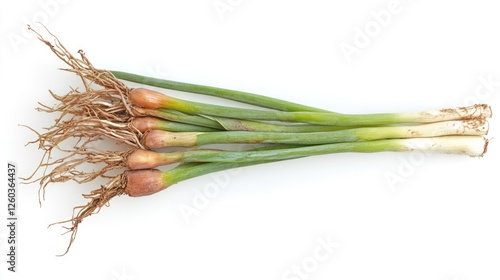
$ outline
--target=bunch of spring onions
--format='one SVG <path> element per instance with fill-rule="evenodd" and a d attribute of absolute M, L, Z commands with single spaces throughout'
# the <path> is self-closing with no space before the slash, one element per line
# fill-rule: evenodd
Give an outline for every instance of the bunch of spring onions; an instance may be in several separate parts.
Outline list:
<path fill-rule="evenodd" d="M 81 50 L 78 57 L 73 56 L 53 34 L 52 42 L 43 38 L 38 32 L 32 30 L 69 68 L 65 70 L 80 76 L 84 86 L 82 91 L 74 88 L 64 96 L 51 93 L 58 103 L 52 107 L 41 105 L 40 111 L 59 114 L 53 125 L 38 135 L 36 142 L 45 153 L 39 168 L 28 180 L 40 182 L 40 191 L 44 193 L 45 188 L 49 183 L 73 181 L 84 184 L 100 177 L 109 179 L 108 183 L 83 196 L 91 200 L 87 205 L 75 207 L 74 215 L 69 219 L 71 236 L 70 247 L 75 237 L 79 225 L 84 218 L 98 211 L 114 197 L 124 194 L 134 197 L 154 194 L 178 182 L 209 173 L 232 168 L 324 154 L 347 152 L 370 153 L 388 151 L 400 152 L 418 150 L 473 156 L 481 156 L 486 152 L 488 125 L 487 119 L 491 117 L 491 108 L 483 104 L 464 107 L 408 113 L 342 114 L 251 93 L 157 79 L 123 72 L 95 69 Z M 160 92 L 142 88 L 129 88 L 120 79 L 160 88 L 214 96 L 253 105 L 257 109 L 249 109 L 200 103 L 172 97 Z M 100 149 L 102 142 L 121 143 L 116 150 Z M 232 149 L 206 148 L 210 144 L 231 144 Z M 51 153 L 60 149 L 65 155 L 54 159 Z M 76 142 L 69 148 L 62 148 L 67 141 Z M 178 147 L 167 152 L 158 149 L 166 147 Z M 34 177 L 38 170 L 44 172 L 40 177 Z M 97 166 L 91 171 L 87 168 L 89 164 Z"/>

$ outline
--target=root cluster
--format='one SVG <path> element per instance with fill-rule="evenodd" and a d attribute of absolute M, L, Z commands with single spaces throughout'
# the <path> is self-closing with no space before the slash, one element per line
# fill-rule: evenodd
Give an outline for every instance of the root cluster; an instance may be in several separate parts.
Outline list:
<path fill-rule="evenodd" d="M 65 232 L 71 234 L 69 244 L 66 250 L 62 255 L 66 255 L 75 239 L 78 229 L 79 224 L 86 218 L 94 214 L 98 213 L 103 206 L 109 206 L 109 202 L 111 199 L 124 193 L 124 186 L 126 182 L 126 178 L 125 174 L 121 174 L 111 179 L 107 184 L 106 184 L 88 194 L 84 194 L 83 197 L 91 200 L 85 206 L 78 206 L 73 209 L 73 215 L 71 219 L 59 222 L 49 225 L 49 226 L 66 223 L 70 223 L 71 227 L 64 227 L 69 231 Z"/>
<path fill-rule="evenodd" d="M 52 97 L 57 101 L 57 105 L 52 107 L 39 103 L 38 111 L 48 113 L 59 114 L 51 126 L 40 132 L 28 127 L 37 134 L 37 139 L 28 144 L 38 144 L 39 149 L 43 150 L 44 154 L 38 167 L 32 175 L 25 179 L 28 183 L 39 182 L 40 186 L 39 193 L 40 204 L 45 197 L 45 188 L 51 183 L 58 183 L 72 181 L 83 183 L 90 182 L 99 177 L 110 179 L 108 183 L 90 193 L 82 196 L 90 200 L 87 205 L 75 207 L 71 219 L 57 223 L 72 223 L 67 229 L 71 234 L 70 242 L 65 254 L 67 253 L 74 240 L 79 225 L 83 219 L 99 211 L 110 199 L 123 193 L 125 183 L 124 174 L 113 177 L 109 175 L 111 171 L 124 168 L 124 160 L 131 151 L 105 151 L 97 148 L 105 141 L 113 140 L 117 143 L 125 144 L 131 147 L 142 148 L 140 132 L 130 126 L 130 121 L 133 116 L 128 100 L 130 89 L 117 79 L 108 71 L 95 68 L 87 58 L 82 50 L 78 51 L 79 57 L 73 56 L 56 37 L 46 29 L 52 38 L 52 42 L 42 37 L 40 33 L 28 26 L 29 29 L 38 35 L 38 39 L 48 46 L 54 54 L 69 66 L 65 71 L 75 74 L 81 78 L 83 91 L 72 87 L 68 93 L 59 95 L 49 91 Z M 55 151 L 63 153 L 65 155 L 54 160 L 52 156 Z M 69 147 L 64 147 L 63 143 L 70 139 L 76 143 Z M 88 167 L 94 165 L 94 169 Z"/>

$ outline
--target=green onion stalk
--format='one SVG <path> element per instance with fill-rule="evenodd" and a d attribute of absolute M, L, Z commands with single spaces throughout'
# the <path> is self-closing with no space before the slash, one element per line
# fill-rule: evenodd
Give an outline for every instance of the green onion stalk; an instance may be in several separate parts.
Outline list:
<path fill-rule="evenodd" d="M 263 163 L 299 158 L 317 155 L 352 152 L 361 153 L 418 151 L 435 152 L 476 156 L 481 156 L 485 153 L 488 142 L 483 136 L 446 136 L 442 137 L 413 139 L 392 139 L 357 142 L 350 142 L 300 147 L 243 151 L 225 151 L 203 150 L 179 152 L 175 152 L 163 155 L 170 157 L 174 161 L 180 161 L 184 163 L 199 163 L 188 168 L 181 165 L 181 168 L 177 167 L 167 171 L 162 171 L 151 169 L 132 170 L 126 172 L 127 176 L 138 176 L 133 179 L 127 178 L 124 187 L 127 194 L 131 196 L 140 196 L 153 194 L 181 181 L 212 172 L 231 168 Z M 146 193 L 141 191 L 145 185 L 149 186 Z M 146 176 L 141 174 L 151 174 Z"/>
<path fill-rule="evenodd" d="M 201 154 L 207 154 L 205 146 L 215 144 L 255 144 L 264 145 L 277 150 L 283 147 L 313 147 L 317 149 L 317 145 L 361 143 L 355 145 L 365 145 L 375 140 L 406 139 L 432 139 L 447 136 L 485 136 L 488 131 L 488 122 L 484 120 L 471 120 L 467 121 L 452 121 L 410 126 L 376 127 L 358 128 L 327 132 L 292 133 L 259 132 L 237 131 L 189 132 L 176 132 L 160 130 L 151 130 L 144 134 L 144 148 L 131 148 L 123 152 L 98 150 L 83 146 L 73 150 L 70 159 L 59 160 L 54 168 L 40 178 L 43 189 L 51 182 L 64 182 L 64 180 L 74 180 L 80 182 L 89 182 L 111 170 L 122 168 L 137 169 L 147 169 L 180 162 L 192 162 Z M 75 172 L 78 166 L 86 163 L 101 164 L 101 168 L 88 172 L 81 170 Z M 156 149 L 168 147 L 184 147 L 189 149 L 181 149 L 174 152 L 160 152 Z M 210 153 L 227 153 L 222 150 L 211 149 Z M 316 152 L 306 150 L 312 154 L 303 154 L 300 156 L 307 156 L 316 155 Z M 478 156 L 483 153 L 472 152 L 467 154 L 471 156 Z M 457 153 L 463 153 L 462 146 L 457 146 Z M 329 150 L 320 150 L 327 154 Z M 341 147 L 352 147 L 347 145 Z"/>
<path fill-rule="evenodd" d="M 345 114 L 330 112 L 299 112 L 271 111 L 254 109 L 238 108 L 189 101 L 176 98 L 151 90 L 143 88 L 136 88 L 130 92 L 129 98 L 131 103 L 141 107 L 153 109 L 166 108 L 194 115 L 207 115 L 217 117 L 226 117 L 238 119 L 301 123 L 323 125 L 352 126 L 368 126 L 394 124 L 409 123 L 427 123 L 443 121 L 468 119 L 483 118 L 489 118 L 491 115 L 491 108 L 485 104 L 478 104 L 471 106 L 419 112 L 399 113 L 352 114 Z"/>
<path fill-rule="evenodd" d="M 282 111 L 294 111 L 317 112 L 329 112 L 326 110 L 320 109 L 279 99 L 252 93 L 209 86 L 161 79 L 120 71 L 110 71 L 116 78 L 132 82 L 161 88 L 194 93 L 226 99 L 241 102 L 247 104 L 255 105 L 260 107 L 274 109 Z"/>

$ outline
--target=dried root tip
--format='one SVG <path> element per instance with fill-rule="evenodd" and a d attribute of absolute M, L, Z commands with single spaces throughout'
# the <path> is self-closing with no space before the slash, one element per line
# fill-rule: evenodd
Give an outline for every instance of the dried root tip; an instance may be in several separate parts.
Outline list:
<path fill-rule="evenodd" d="M 488 139 L 484 138 L 485 143 L 484 144 L 484 148 L 482 154 L 476 157 L 483 157 L 487 152 L 489 143 L 491 139 Z"/>
<path fill-rule="evenodd" d="M 486 119 L 492 117 L 492 110 L 490 106 L 486 104 L 476 104 L 469 106 L 465 107 L 461 107 L 450 109 L 443 109 L 439 111 L 440 114 L 444 114 L 448 115 L 453 116 L 457 119 L 469 120 L 474 119 Z"/>
<path fill-rule="evenodd" d="M 125 189 L 125 193 L 130 196 L 134 197 L 150 195 L 160 191 L 168 187 L 164 182 L 162 172 L 158 170 L 154 169 L 148 170 L 135 170 L 126 172 L 127 184 Z"/>
<path fill-rule="evenodd" d="M 460 132 L 464 132 L 464 134 L 475 135 L 487 135 L 489 131 L 490 126 L 488 121 L 489 120 L 481 118 L 477 118 L 479 119 L 473 119 L 462 121 L 462 126 L 459 131 Z"/>
<path fill-rule="evenodd" d="M 482 107 L 481 108 L 480 113 L 478 117 L 479 118 L 491 118 L 492 116 L 492 111 L 491 106 L 490 106 L 486 104 L 479 104 L 478 106 Z"/>
<path fill-rule="evenodd" d="M 101 186 L 101 188 L 94 190 L 89 194 L 83 195 L 86 198 L 91 200 L 87 205 L 75 207 L 73 210 L 73 216 L 70 220 L 63 221 L 49 225 L 49 227 L 56 224 L 71 223 L 71 227 L 64 227 L 69 230 L 65 233 L 71 233 L 70 241 L 66 251 L 62 255 L 67 254 L 76 237 L 79 224 L 88 216 L 98 213 L 103 206 L 109 206 L 109 202 L 112 198 L 123 194 L 126 183 L 126 177 L 124 173 L 115 177 L 105 185 Z"/>

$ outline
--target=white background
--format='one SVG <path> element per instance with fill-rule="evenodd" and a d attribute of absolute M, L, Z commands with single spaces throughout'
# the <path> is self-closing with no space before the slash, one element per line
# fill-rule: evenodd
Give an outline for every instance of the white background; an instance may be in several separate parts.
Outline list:
<path fill-rule="evenodd" d="M 246 168 L 231 173 L 223 172 L 186 181 L 153 196 L 141 198 L 118 197 L 111 201 L 111 206 L 84 221 L 71 251 L 65 257 L 55 257 L 65 250 L 69 238 L 59 226 L 47 228 L 47 224 L 70 218 L 72 207 L 86 203 L 81 196 L 100 184 L 80 186 L 72 183 L 50 185 L 42 209 L 37 205 L 38 184 L 20 185 L 18 193 L 18 273 L 7 272 L 4 260 L 6 253 L 6 191 L 1 191 L 0 272 L 1 279 L 265 279 L 456 279 L 500 279 L 500 210 L 498 121 L 493 118 L 489 137 L 493 139 L 486 157 L 478 159 L 462 156 L 385 153 L 329 155 Z M 1 1 L 0 14 L 2 32 L 0 58 L 2 86 L 2 164 L 17 162 L 20 176 L 30 175 L 42 155 L 35 145 L 23 146 L 36 135 L 17 124 L 26 124 L 38 129 L 51 124 L 54 116 L 34 111 L 38 101 L 53 105 L 48 89 L 60 94 L 81 85 L 76 77 L 57 69 L 66 66 L 24 29 L 27 22 L 43 21 L 73 53 L 83 49 L 96 67 L 123 70 L 171 79 L 255 92 L 346 113 L 400 112 L 434 109 L 466 104 L 474 100 L 491 104 L 494 110 L 499 106 L 500 86 L 484 89 L 481 79 L 500 81 L 499 5 L 497 1 L 418 1 L 402 0 L 393 4 L 389 1 L 213 1 L 141 1 L 129 2 L 31 0 L 27 1 Z M 388 5 L 395 5 L 397 11 L 382 26 L 373 19 L 382 10 L 388 11 Z M 349 63 L 341 48 L 343 42 L 357 48 Z M 404 179 L 391 187 L 384 176 L 390 172 Z M 328 255 L 318 240 L 329 240 L 336 244 Z M 194 207 L 198 215 L 182 216 L 181 207 Z M 206 202 L 200 197 L 214 185 L 219 187 Z M 369 41 L 362 42 L 358 30 L 371 29 Z M 226 11 L 216 10 L 214 5 L 232 7 Z M 205 99 L 184 94 L 171 93 L 186 98 Z M 6 166 L 1 177 L 6 182 Z"/>

